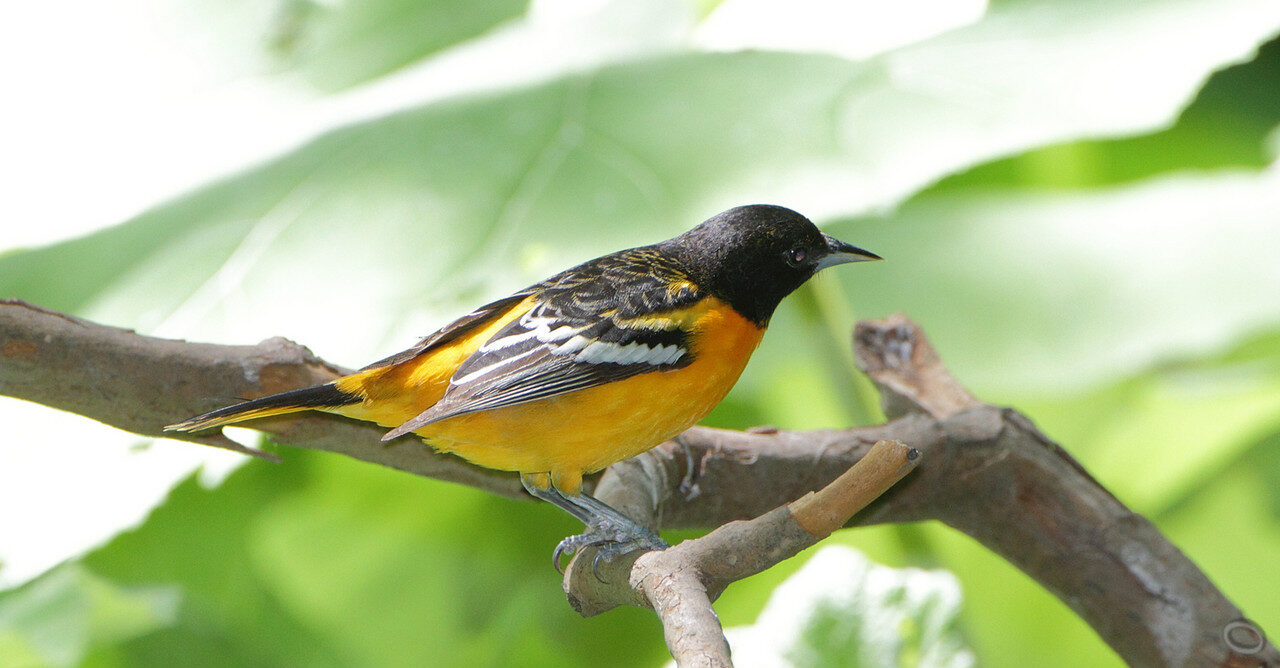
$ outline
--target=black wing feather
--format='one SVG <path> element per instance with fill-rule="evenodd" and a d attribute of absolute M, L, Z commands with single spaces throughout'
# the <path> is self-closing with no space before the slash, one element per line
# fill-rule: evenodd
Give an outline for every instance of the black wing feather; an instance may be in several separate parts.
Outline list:
<path fill-rule="evenodd" d="M 670 259 L 649 247 L 618 252 L 581 265 L 538 284 L 520 294 L 536 296 L 537 302 L 530 310 L 495 334 L 457 369 L 443 398 L 436 405 L 386 435 L 387 440 L 437 421 L 464 414 L 539 400 L 647 373 L 684 367 L 692 361 L 687 332 L 677 326 L 655 328 L 634 321 L 691 306 L 705 296 Z"/>

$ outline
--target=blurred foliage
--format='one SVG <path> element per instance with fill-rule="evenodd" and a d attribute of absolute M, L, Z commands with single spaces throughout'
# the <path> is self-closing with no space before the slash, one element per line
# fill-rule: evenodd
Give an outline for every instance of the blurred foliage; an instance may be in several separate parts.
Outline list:
<path fill-rule="evenodd" d="M 319 92 L 332 92 L 367 82 L 492 30 L 521 16 L 527 10 L 528 0 L 476 0 L 468 3 L 449 0 L 364 0 L 355 3 L 324 0 L 185 0 L 152 11 L 177 15 L 171 18 L 210 58 L 200 65 L 217 70 L 229 80 L 244 76 L 269 75 L 292 79 Z"/>
<path fill-rule="evenodd" d="M 997 3 L 981 22 L 857 63 L 822 54 L 678 52 L 612 64 L 523 87 L 437 102 L 336 129 L 289 153 L 82 239 L 0 256 L 0 293 L 145 332 L 237 343 L 286 334 L 339 363 L 356 365 L 392 350 L 476 303 L 601 252 L 669 236 L 725 206 L 767 199 L 813 213 L 830 232 L 882 253 L 892 261 L 820 277 L 783 307 L 746 377 L 707 423 L 811 428 L 878 421 L 874 392 L 853 371 L 847 334 L 854 317 L 904 311 L 921 322 L 957 375 L 982 397 L 1024 409 L 1135 510 L 1149 515 L 1263 628 L 1280 629 L 1280 575 L 1258 564 L 1280 549 L 1280 281 L 1274 270 L 1280 187 L 1269 143 L 1280 120 L 1280 41 L 1202 81 L 1277 29 L 1270 2 L 1026 2 Z M 284 665 L 656 665 L 665 657 L 658 623 L 643 611 L 623 610 L 583 621 L 565 605 L 547 558 L 552 545 L 577 527 L 561 513 L 322 454 L 288 450 L 283 467 L 249 461 L 212 490 L 189 477 L 142 524 L 94 551 L 0 596 L 0 665 Z M 322 91 L 348 87 L 403 67 L 518 17 L 524 3 L 287 3 L 195 4 L 258 71 L 293 72 Z M 965 594 L 958 630 L 983 665 L 1111 665 L 1117 659 L 1067 608 L 1009 565 L 945 527 L 928 524 L 849 531 L 832 538 L 889 565 L 944 567 L 958 576 Z M 804 563 L 798 558 L 733 587 L 717 606 L 726 625 L 752 623 L 774 589 Z M 254 16 L 253 45 L 227 27 L 235 16 Z M 716 3 L 703 0 L 690 11 L 704 16 Z"/>
<path fill-rule="evenodd" d="M 896 569 L 875 565 L 856 551 L 844 546 L 828 546 L 820 548 L 804 566 L 776 589 L 753 626 L 726 628 L 726 636 L 734 648 L 736 665 L 741 668 L 782 666 L 868 668 L 891 666 L 929 668 L 970 668 L 976 660 L 961 638 L 956 627 L 961 601 L 960 585 L 949 572 Z"/>
<path fill-rule="evenodd" d="M 519 16 L 526 8 L 527 0 L 484 0 L 460 3 L 449 0 L 384 0 L 338 3 L 315 0 L 282 0 L 279 5 L 267 44 L 270 51 L 284 68 L 303 71 L 309 80 L 321 89 L 335 89 L 352 85 L 385 74 L 449 46 L 481 34 L 502 22 Z"/>
<path fill-rule="evenodd" d="M 121 643 L 153 633 L 174 623 L 181 591 L 178 586 L 121 586 L 95 574 L 79 564 L 72 563 L 57 567 L 25 586 L 8 594 L 0 611 L 0 666 L 11 667 L 44 664 L 59 666 L 79 665 L 90 648 Z"/>
<path fill-rule="evenodd" d="M 558 578 L 545 551 L 528 547 L 553 543 L 574 527 L 569 520 L 547 515 L 536 504 L 513 502 L 459 486 L 430 485 L 410 475 L 316 453 L 289 451 L 287 467 L 245 465 L 215 490 L 206 490 L 194 480 L 184 481 L 144 524 L 84 558 L 85 567 L 116 582 L 182 582 L 184 594 L 177 625 L 102 650 L 88 665 L 170 665 L 166 658 L 186 655 L 198 647 L 200 666 L 333 665 L 432 665 L 446 657 L 452 665 L 505 665 L 509 656 L 524 656 L 532 664 L 561 661 L 568 665 L 592 665 L 600 652 L 627 654 L 639 665 L 652 665 L 664 655 L 648 638 L 656 623 L 635 609 L 582 622 L 566 605 L 549 605 L 542 593 L 558 590 Z"/>
<path fill-rule="evenodd" d="M 1158 132 L 1121 139 L 1080 141 L 1050 146 L 986 164 L 947 178 L 933 188 L 938 191 L 973 187 L 988 188 L 1001 185 L 1049 188 L 1090 188 L 1134 181 L 1171 171 L 1206 170 L 1234 167 L 1263 168 L 1275 160 L 1275 148 L 1266 141 L 1280 122 L 1280 42 L 1272 40 L 1261 47 L 1257 56 L 1247 63 L 1225 68 L 1208 81 L 1173 126 Z"/>

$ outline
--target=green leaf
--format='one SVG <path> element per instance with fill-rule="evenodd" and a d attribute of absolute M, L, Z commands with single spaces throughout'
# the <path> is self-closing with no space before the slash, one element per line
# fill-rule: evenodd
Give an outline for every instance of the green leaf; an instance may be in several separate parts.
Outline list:
<path fill-rule="evenodd" d="M 283 467 L 255 462 L 238 469 L 215 491 L 187 480 L 155 511 L 145 524 L 86 556 L 85 565 L 120 583 L 160 585 L 184 593 L 174 624 L 115 647 L 123 665 L 166 666 L 165 656 L 195 652 L 205 666 L 494 665 L 519 655 L 521 666 L 594 666 L 605 656 L 616 666 L 654 665 L 664 654 L 660 633 L 653 633 L 651 613 L 636 610 L 585 621 L 565 605 L 549 556 L 557 541 L 582 526 L 548 504 L 509 501 L 477 490 L 438 482 L 322 453 L 290 451 Z"/>
<path fill-rule="evenodd" d="M 1121 139 L 1096 139 L 1053 145 L 979 166 L 943 180 L 934 190 L 975 188 L 988 189 L 998 186 L 1061 188 L 1089 188 L 1144 179 L 1163 173 L 1192 169 L 1265 168 L 1277 155 L 1266 139 L 1280 122 L 1280 88 L 1271 84 L 1280 79 L 1280 39 L 1274 39 L 1262 46 L 1254 60 L 1216 72 L 1179 117 L 1175 125 L 1159 132 Z"/>
<path fill-rule="evenodd" d="M 193 475 L 178 485 L 141 526 L 124 533 L 82 558 L 85 566 L 117 583 L 133 586 L 166 586 L 182 592 L 182 603 L 174 624 L 113 648 L 126 665 L 170 665 L 174 653 L 191 654 L 199 666 L 272 666 L 298 664 L 326 667 L 345 665 L 335 643 L 290 615 L 255 568 L 248 555 L 251 548 L 248 537 L 259 513 L 306 485 L 311 470 L 309 452 L 291 453 L 288 466 L 271 466 L 255 461 L 233 472 L 216 491 L 204 488 Z"/>
<path fill-rule="evenodd" d="M 328 2 L 324 0 L 180 0 L 147 18 L 159 29 L 186 35 L 190 40 L 179 47 L 200 56 L 206 75 L 209 69 L 227 79 L 264 74 L 298 77 L 321 91 L 334 91 L 373 79 L 457 44 L 463 43 L 523 14 L 529 0 L 477 0 L 469 3 L 446 0 L 363 0 L 359 2 Z"/>
<path fill-rule="evenodd" d="M 329 351 L 366 357 L 382 352 L 487 297 L 598 253 L 670 235 L 722 207 L 757 200 L 783 201 L 819 218 L 891 203 L 939 176 L 990 157 L 1069 137 L 1136 131 L 1168 122 L 1212 68 L 1243 56 L 1280 24 L 1280 11 L 1272 2 L 1149 2 L 1092 8 L 1068 2 L 1001 6 L 977 24 L 857 64 L 825 56 L 774 53 L 686 54 L 604 68 L 593 74 L 494 96 L 441 103 L 336 131 L 291 155 L 90 238 L 0 259 L 0 290 L 76 312 L 161 333 L 240 341 L 276 334 L 294 335 Z M 300 294 L 350 306 L 362 333 L 332 334 L 326 310 L 304 307 Z M 1121 47 L 1129 57 L 1118 61 L 1109 55 Z"/>
<path fill-rule="evenodd" d="M 92 648 L 123 642 L 173 624 L 180 597 L 179 591 L 172 587 L 121 587 L 76 564 L 68 564 L 59 567 L 18 589 L 0 594 L 0 666 L 40 665 L 61 666 L 76 666 Z"/>
<path fill-rule="evenodd" d="M 923 529 L 940 565 L 958 577 L 966 596 L 960 622 L 966 638 L 983 665 L 1001 666 L 1024 665 L 1069 668 L 1084 666 L 1103 668 L 1120 668 L 1124 664 L 1087 623 L 1052 594 L 1017 568 L 970 538 L 942 525 L 930 522 Z"/>
<path fill-rule="evenodd" d="M 1060 394 L 1137 373 L 1164 359 L 1211 352 L 1226 346 L 1238 335 L 1273 323 L 1280 308 L 1280 276 L 1266 270 L 1280 241 L 1280 231 L 1271 223 L 1280 205 L 1280 167 L 1258 174 L 1174 175 L 1131 186 L 1080 193 L 1049 193 L 1000 190 L 922 195 L 891 216 L 832 225 L 833 234 L 859 240 L 889 259 L 872 270 L 837 273 L 862 312 L 904 311 L 921 322 L 954 372 L 982 396 L 1009 400 L 1029 394 Z"/>
<path fill-rule="evenodd" d="M 596 646 L 589 638 L 607 629 L 610 642 L 621 644 L 607 653 L 633 665 L 650 663 L 662 655 L 660 636 L 641 630 L 649 625 L 642 615 L 605 618 L 586 626 L 564 602 L 549 555 L 556 542 L 581 526 L 547 504 L 514 502 L 473 490 L 354 463 L 324 461 L 305 491 L 263 510 L 248 536 L 255 567 L 290 614 L 321 632 L 357 664 L 428 665 L 449 657 L 450 665 L 498 665 L 519 650 L 524 664 L 593 665 Z M 353 617 L 373 623 L 352 625 Z"/>
<path fill-rule="evenodd" d="M 300 71 L 319 88 L 330 90 L 347 87 L 389 72 L 449 46 L 474 37 L 524 12 L 528 0 L 481 0 L 470 2 L 442 0 L 383 0 L 334 3 L 317 0 L 280 0 L 274 28 L 266 47 L 282 66 Z"/>
<path fill-rule="evenodd" d="M 1261 435 L 1280 426 L 1280 380 L 1256 376 L 1257 367 L 1229 363 L 1201 369 L 1163 368 L 1077 396 L 1019 402 L 1047 433 L 1054 434 L 1106 487 L 1139 512 L 1156 515 L 1212 481 L 1214 472 L 1227 468 L 1244 456 Z"/>

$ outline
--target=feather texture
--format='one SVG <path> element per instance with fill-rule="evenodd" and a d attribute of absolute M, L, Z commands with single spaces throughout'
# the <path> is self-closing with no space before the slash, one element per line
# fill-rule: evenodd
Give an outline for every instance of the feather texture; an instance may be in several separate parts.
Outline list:
<path fill-rule="evenodd" d="M 531 297 L 534 305 L 479 346 L 456 370 L 441 401 L 387 434 L 388 439 L 455 416 L 540 400 L 646 373 L 677 369 L 690 364 L 695 357 L 688 344 L 690 332 L 682 312 L 706 297 L 669 258 L 647 246 L 620 252 L 585 263 L 517 293 L 522 298 Z"/>

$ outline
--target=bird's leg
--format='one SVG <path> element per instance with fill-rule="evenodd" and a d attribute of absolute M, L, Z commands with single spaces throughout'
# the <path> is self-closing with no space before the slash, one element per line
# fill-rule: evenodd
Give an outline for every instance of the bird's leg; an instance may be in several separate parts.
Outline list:
<path fill-rule="evenodd" d="M 567 496 L 552 486 L 541 488 L 530 482 L 525 476 L 521 476 L 522 485 L 533 496 L 556 505 L 583 522 L 587 530 L 581 534 L 567 537 L 558 544 L 553 553 L 553 563 L 557 571 L 563 572 L 560 566 L 560 557 L 565 554 L 571 555 L 584 547 L 599 546 L 592 567 L 593 573 L 603 582 L 598 570 L 600 561 L 608 562 L 620 555 L 637 549 L 660 550 L 670 547 L 657 534 L 601 501 L 585 493 Z"/>
<path fill-rule="evenodd" d="M 560 554 L 572 554 L 586 546 L 599 546 L 592 564 L 593 575 L 603 583 L 598 567 L 602 561 L 606 563 L 623 554 L 636 550 L 652 551 L 665 549 L 670 546 L 654 532 L 601 501 L 586 493 L 581 493 L 575 496 L 565 495 L 557 491 L 563 500 L 579 509 L 585 510 L 591 515 L 584 523 L 588 530 L 582 534 L 564 538 L 552 554 L 558 571 Z"/>

